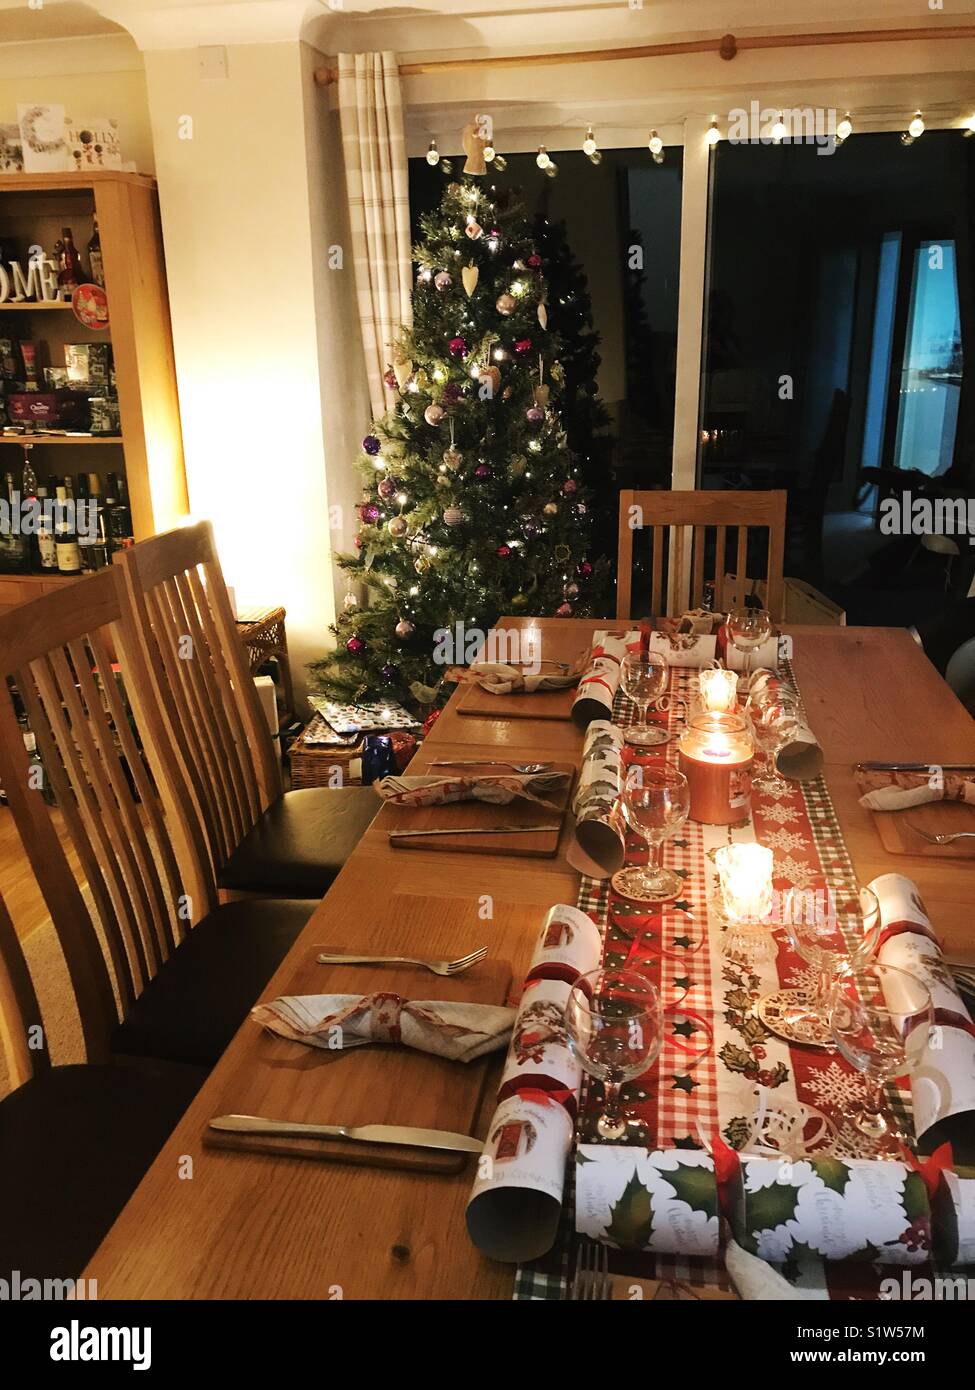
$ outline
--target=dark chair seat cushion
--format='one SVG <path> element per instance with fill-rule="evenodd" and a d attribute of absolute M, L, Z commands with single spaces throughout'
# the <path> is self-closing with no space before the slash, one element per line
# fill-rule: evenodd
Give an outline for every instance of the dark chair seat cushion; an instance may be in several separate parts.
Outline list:
<path fill-rule="evenodd" d="M 9 1281 L 16 1270 L 24 1280 L 77 1278 L 206 1077 L 205 1070 L 146 1062 L 131 1064 L 55 1067 L 40 1073 L 0 1102 L 0 1278 Z"/>
<path fill-rule="evenodd" d="M 289 900 L 253 898 L 220 906 L 196 925 L 136 1001 L 112 1037 L 112 1049 L 116 1053 L 210 1066 L 218 1060 L 318 904 L 317 900 Z"/>
<path fill-rule="evenodd" d="M 283 894 L 293 896 L 324 896 L 380 807 L 380 800 L 371 787 L 307 788 L 285 793 L 269 806 L 249 833 L 242 840 L 218 876 L 219 887 L 229 890 Z"/>

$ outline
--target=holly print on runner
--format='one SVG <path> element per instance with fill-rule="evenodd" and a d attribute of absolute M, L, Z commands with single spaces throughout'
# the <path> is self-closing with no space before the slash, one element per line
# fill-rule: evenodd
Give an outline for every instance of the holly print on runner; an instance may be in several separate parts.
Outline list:
<path fill-rule="evenodd" d="M 718 1056 L 728 1070 L 746 1077 L 770 1088 L 778 1087 L 789 1079 L 789 1071 L 782 1062 L 777 1062 L 773 1069 L 761 1066 L 766 1056 L 764 1044 L 770 1036 L 769 1031 L 754 1012 L 754 1006 L 760 996 L 760 977 L 741 965 L 729 962 L 723 969 L 723 980 L 732 987 L 724 993 L 724 1021 L 736 1031 L 742 1040 L 742 1046 L 727 1040 L 719 1050 Z"/>

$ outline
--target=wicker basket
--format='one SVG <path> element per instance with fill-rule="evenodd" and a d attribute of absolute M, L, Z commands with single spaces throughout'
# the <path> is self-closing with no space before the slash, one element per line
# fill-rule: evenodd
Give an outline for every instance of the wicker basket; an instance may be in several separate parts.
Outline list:
<path fill-rule="evenodd" d="M 361 758 L 364 748 L 364 739 L 353 745 L 341 746 L 328 746 L 308 743 L 308 736 L 324 725 L 324 721 L 317 714 L 308 726 L 292 744 L 289 753 L 292 789 L 338 785 L 355 785 L 361 783 L 361 778 L 349 779 L 349 765 L 352 760 Z M 339 783 L 337 769 L 341 770 L 341 783 Z"/>

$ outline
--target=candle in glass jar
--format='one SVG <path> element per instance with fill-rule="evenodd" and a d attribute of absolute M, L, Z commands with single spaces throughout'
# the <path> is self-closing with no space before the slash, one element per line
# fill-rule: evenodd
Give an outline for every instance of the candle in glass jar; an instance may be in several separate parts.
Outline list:
<path fill-rule="evenodd" d="M 704 710 L 708 712 L 732 712 L 736 709 L 738 678 L 737 673 L 723 669 L 705 669 L 700 672 L 698 677 L 701 700 Z"/>
<path fill-rule="evenodd" d="M 688 779 L 690 796 L 690 819 L 705 824 L 732 824 L 745 820 L 749 812 L 753 750 L 751 737 L 743 719 L 739 715 L 707 711 L 690 719 L 678 745 L 678 761 L 680 769 Z"/>
<path fill-rule="evenodd" d="M 759 923 L 771 914 L 773 854 L 769 848 L 755 843 L 722 846 L 715 854 L 725 911 L 729 918 L 740 923 Z"/>

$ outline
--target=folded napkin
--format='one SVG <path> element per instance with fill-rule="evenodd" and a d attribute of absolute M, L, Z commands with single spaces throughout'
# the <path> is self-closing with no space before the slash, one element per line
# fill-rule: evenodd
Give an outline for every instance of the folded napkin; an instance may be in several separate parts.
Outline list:
<path fill-rule="evenodd" d="M 801 782 L 815 779 L 821 773 L 824 763 L 823 751 L 811 729 L 805 722 L 800 722 L 792 739 L 779 752 L 777 762 L 780 772 L 786 777 Z M 793 690 L 772 669 L 758 669 L 753 672 L 749 679 L 749 694 L 755 694 L 766 688 Z"/>
<path fill-rule="evenodd" d="M 581 670 L 581 663 L 577 668 L 564 671 L 554 668 L 530 673 L 519 667 L 497 662 L 479 662 L 467 667 L 454 667 L 447 671 L 445 679 L 464 684 L 476 684 L 486 691 L 496 695 L 565 689 L 577 684 Z"/>
<path fill-rule="evenodd" d="M 914 772 L 900 772 L 880 770 L 861 770 L 856 773 L 857 784 L 861 792 L 860 804 L 872 810 L 887 811 L 906 809 L 927 803 L 941 800 L 965 802 L 975 805 L 975 773 L 968 774 L 948 772 L 933 766 L 930 770 Z"/>
<path fill-rule="evenodd" d="M 395 1043 L 452 1060 L 468 1062 L 507 1046 L 516 1012 L 510 1008 L 457 1001 L 409 1000 L 395 993 L 377 992 L 365 995 L 333 994 L 282 997 L 251 1010 L 251 1017 L 268 1031 L 293 1041 L 337 1052 L 373 1042 Z"/>
<path fill-rule="evenodd" d="M 507 804 L 516 799 L 523 799 L 551 809 L 557 809 L 556 804 L 546 798 L 566 787 L 571 774 L 567 772 L 550 772 L 541 774 L 471 775 L 451 777 L 421 776 L 387 777 L 373 784 L 379 796 L 387 802 L 408 807 L 420 807 L 469 800 L 474 800 L 497 804 Z"/>

